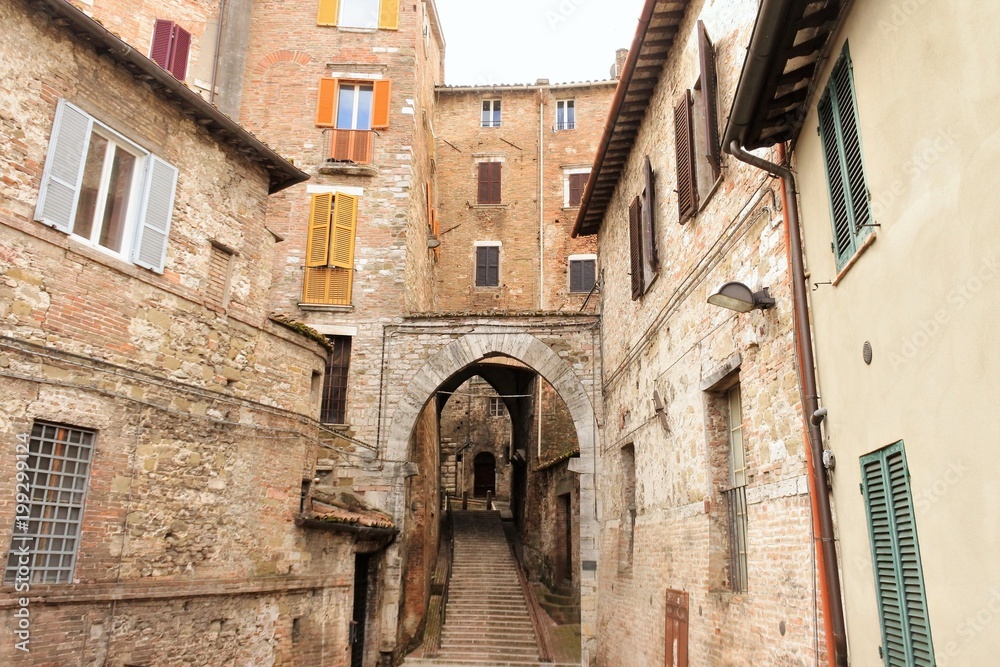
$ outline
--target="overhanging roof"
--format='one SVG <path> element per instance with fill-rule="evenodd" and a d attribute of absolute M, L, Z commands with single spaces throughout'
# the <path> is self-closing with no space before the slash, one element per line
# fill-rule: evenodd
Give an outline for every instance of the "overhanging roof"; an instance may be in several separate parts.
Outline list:
<path fill-rule="evenodd" d="M 741 147 L 751 150 L 793 140 L 801 129 L 807 111 L 816 73 L 829 47 L 830 38 L 837 26 L 848 0 L 764 0 L 759 10 L 723 141 L 723 148 L 729 150 L 732 141 L 738 141 Z"/>
<path fill-rule="evenodd" d="M 613 102 L 573 231 L 573 236 L 597 234 L 614 190 L 619 180 L 669 53 L 674 44 L 690 0 L 646 0 Z"/>
<path fill-rule="evenodd" d="M 273 193 L 309 179 L 308 175 L 294 166 L 213 105 L 165 70 L 65 0 L 24 0 L 26 4 L 47 14 L 55 25 L 60 26 L 100 55 L 108 57 L 123 67 L 138 81 L 144 83 L 205 129 L 221 143 L 228 143 L 249 160 L 258 163 L 267 171 L 269 178 L 269 192 Z"/>

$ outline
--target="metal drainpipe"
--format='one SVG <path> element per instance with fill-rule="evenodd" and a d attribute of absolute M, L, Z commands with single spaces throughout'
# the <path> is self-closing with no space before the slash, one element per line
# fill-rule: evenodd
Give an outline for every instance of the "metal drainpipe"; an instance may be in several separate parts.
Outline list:
<path fill-rule="evenodd" d="M 544 194 L 544 94 L 544 90 L 540 90 L 539 113 L 539 175 L 538 182 L 539 194 L 538 199 L 539 217 L 539 311 L 544 311 Z"/>
<path fill-rule="evenodd" d="M 781 178 L 783 188 L 787 193 L 787 205 L 784 212 L 788 233 L 792 275 L 794 318 L 798 342 L 797 351 L 799 355 L 805 423 L 809 438 L 809 474 L 814 508 L 819 516 L 821 549 L 819 558 L 824 587 L 824 614 L 829 620 L 833 636 L 833 663 L 839 667 L 847 667 L 848 659 L 844 612 L 829 493 L 827 471 L 823 464 L 823 442 L 819 423 L 812 419 L 819 407 L 814 357 L 809 318 L 801 236 L 799 226 L 797 193 L 794 176 L 788 167 L 775 164 L 751 154 L 743 149 L 739 141 L 733 140 L 728 151 L 739 160 Z M 779 144 L 780 158 L 784 161 L 784 148 Z M 828 653 L 831 648 L 828 636 Z"/>
<path fill-rule="evenodd" d="M 214 104 L 216 93 L 216 87 L 221 48 L 221 43 L 224 15 L 226 4 L 226 0 L 221 0 L 218 21 L 211 79 L 210 86 L 209 102 Z"/>

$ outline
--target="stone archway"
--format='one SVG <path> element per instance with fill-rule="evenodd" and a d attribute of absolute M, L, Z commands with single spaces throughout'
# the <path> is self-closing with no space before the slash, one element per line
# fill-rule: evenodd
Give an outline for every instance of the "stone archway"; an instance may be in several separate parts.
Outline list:
<path fill-rule="evenodd" d="M 388 460 L 400 461 L 407 457 L 411 435 L 423 408 L 449 378 L 471 365 L 494 356 L 507 356 L 525 364 L 547 381 L 564 401 L 572 417 L 581 455 L 570 468 L 580 476 L 580 501 L 579 568 L 583 665 L 587 664 L 595 646 L 597 570 L 598 555 L 595 480 L 597 421 L 593 405 L 584 385 L 570 366 L 547 344 L 529 333 L 468 333 L 455 339 L 442 348 L 413 375 L 398 399 L 389 424 L 384 456 Z M 395 643 L 402 574 L 398 544 L 391 547 L 384 579 L 387 604 L 383 609 L 382 645 L 388 647 Z M 399 520 L 405 522 L 405 494 L 398 485 L 391 503 Z"/>

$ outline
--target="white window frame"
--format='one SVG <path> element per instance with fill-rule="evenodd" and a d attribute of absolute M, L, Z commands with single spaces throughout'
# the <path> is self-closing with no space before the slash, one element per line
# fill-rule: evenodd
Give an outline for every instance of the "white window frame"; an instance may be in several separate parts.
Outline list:
<path fill-rule="evenodd" d="M 365 30 L 378 30 L 379 26 L 379 15 L 382 3 L 378 0 L 340 0 L 338 20 L 338 27 L 351 28 Z M 372 25 L 352 25 L 344 22 L 345 11 L 350 3 L 355 3 L 360 4 L 374 2 L 375 6 L 374 21 Z"/>
<path fill-rule="evenodd" d="M 371 130 L 371 127 L 374 114 L 374 81 L 365 82 L 361 81 L 353 82 L 348 82 L 339 82 L 337 88 L 337 93 L 336 98 L 337 108 L 335 112 L 336 116 L 334 120 L 337 129 L 352 130 Z M 339 120 L 339 109 L 342 93 L 345 89 L 353 89 L 354 94 L 350 127 L 340 127 L 337 123 Z M 371 89 L 371 104 L 368 127 L 364 128 L 357 127 L 360 102 L 360 97 L 361 89 L 366 87 Z"/>
<path fill-rule="evenodd" d="M 502 100 L 497 98 L 492 99 L 482 100 L 480 107 L 480 111 L 481 127 L 486 128 L 493 128 L 502 126 Z M 489 111 L 489 120 L 483 117 L 483 113 L 486 109 L 488 104 Z M 499 115 L 499 119 L 493 121 L 494 115 Z"/>
<path fill-rule="evenodd" d="M 503 417 L 505 414 L 505 407 L 501 397 L 489 397 L 489 404 L 488 409 L 490 417 Z"/>
<path fill-rule="evenodd" d="M 65 100 L 60 100 L 57 107 L 36 207 L 34 219 L 65 233 L 76 242 L 126 262 L 130 262 L 159 273 L 163 273 L 176 192 L 178 170 L 174 166 L 136 144 L 78 107 Z M 136 157 L 121 246 L 118 252 L 99 244 L 100 226 L 94 224 L 89 238 L 75 234 L 74 230 L 91 138 L 95 134 L 108 141 L 101 176 L 94 221 L 105 211 L 112 163 L 106 158 L 118 145 Z"/>
<path fill-rule="evenodd" d="M 588 294 L 594 289 L 576 292 L 572 290 L 572 264 L 575 262 L 592 261 L 594 264 L 594 284 L 596 287 L 597 281 L 597 254 L 576 254 L 574 255 L 569 255 L 567 259 L 567 291 L 573 294 Z"/>
<path fill-rule="evenodd" d="M 556 101 L 555 131 L 575 130 L 575 99 L 562 99 Z M 564 121 L 561 125 L 559 120 L 560 110 L 563 113 Z M 571 111 L 572 119 L 567 118 Z"/>
<path fill-rule="evenodd" d="M 589 166 L 586 167 L 570 168 L 571 167 L 563 168 L 563 190 L 564 197 L 563 208 L 579 208 L 579 205 L 575 205 L 571 206 L 570 201 L 570 175 L 577 174 L 590 174 L 593 169 Z"/>

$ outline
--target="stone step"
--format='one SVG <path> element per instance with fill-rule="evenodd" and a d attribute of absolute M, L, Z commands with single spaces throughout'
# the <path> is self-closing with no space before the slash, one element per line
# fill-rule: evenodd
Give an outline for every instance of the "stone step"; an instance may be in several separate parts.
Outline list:
<path fill-rule="evenodd" d="M 415 658 L 407 657 L 402 667 L 582 667 L 577 663 L 540 663 L 536 661 L 471 661 L 465 660 L 457 662 L 441 658 Z"/>

